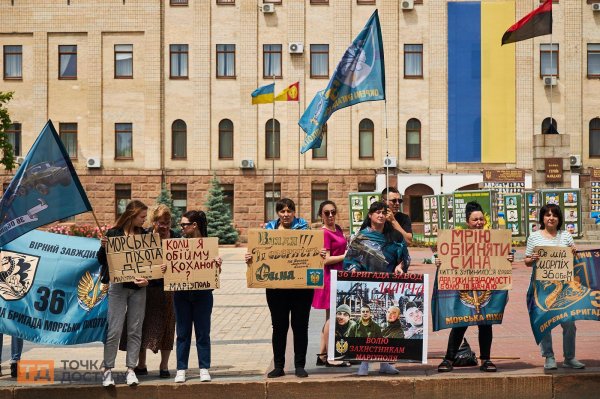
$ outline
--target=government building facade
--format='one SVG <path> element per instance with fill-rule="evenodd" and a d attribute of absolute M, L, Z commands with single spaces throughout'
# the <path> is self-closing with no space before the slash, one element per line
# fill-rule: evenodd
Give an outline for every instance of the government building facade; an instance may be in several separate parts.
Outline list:
<path fill-rule="evenodd" d="M 482 187 L 485 170 L 523 169 L 525 188 L 560 187 L 582 188 L 583 211 L 590 213 L 590 168 L 600 168 L 600 10 L 589 0 L 554 0 L 552 34 L 500 47 L 501 34 L 540 2 L 530 0 L 498 1 L 394 0 L 9 0 L 0 3 L 0 45 L 2 49 L 0 91 L 15 93 L 7 106 L 13 123 L 8 133 L 17 156 L 24 157 L 48 119 L 54 123 L 101 223 L 112 224 L 130 198 L 153 204 L 163 185 L 170 191 L 177 207 L 204 210 L 210 181 L 214 174 L 222 185 L 237 229 L 243 234 L 274 216 L 273 202 L 286 196 L 297 202 L 297 215 L 316 223 L 319 202 L 329 198 L 338 204 L 340 225 L 348 231 L 349 192 L 380 191 L 388 184 L 397 186 L 404 195 L 403 211 L 412 217 L 416 233 L 422 226 L 422 196 Z M 325 88 L 342 55 L 376 9 L 379 13 L 385 56 L 386 101 L 363 103 L 335 112 L 328 122 L 322 148 L 299 154 L 304 135 L 297 122 L 316 92 Z M 300 101 L 252 105 L 250 95 L 257 87 L 275 82 L 275 94 L 298 81 Z M 560 159 L 563 165 L 563 181 L 548 184 L 544 178 L 545 159 Z M 91 213 L 75 216 L 76 222 L 93 223 Z M 1 176 L 6 187 L 13 174 L 5 170 Z"/>

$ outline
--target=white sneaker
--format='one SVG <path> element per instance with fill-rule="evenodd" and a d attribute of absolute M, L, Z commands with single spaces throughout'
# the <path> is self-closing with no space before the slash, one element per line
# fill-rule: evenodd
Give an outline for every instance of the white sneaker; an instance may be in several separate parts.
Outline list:
<path fill-rule="evenodd" d="M 176 375 L 174 381 L 176 383 L 184 383 L 186 380 L 186 370 L 177 370 Z"/>
<path fill-rule="evenodd" d="M 110 369 L 107 369 L 103 374 L 102 383 L 103 387 L 105 387 L 114 386 L 115 384 L 114 380 L 112 376 L 112 373 Z"/>
<path fill-rule="evenodd" d="M 211 381 L 211 377 L 209 373 L 208 369 L 200 369 L 200 381 L 203 382 L 209 382 Z"/>
<path fill-rule="evenodd" d="M 139 384 L 139 382 L 136 375 L 134 371 L 130 369 L 130 370 L 127 371 L 126 376 L 126 382 L 128 386 L 135 386 Z"/>

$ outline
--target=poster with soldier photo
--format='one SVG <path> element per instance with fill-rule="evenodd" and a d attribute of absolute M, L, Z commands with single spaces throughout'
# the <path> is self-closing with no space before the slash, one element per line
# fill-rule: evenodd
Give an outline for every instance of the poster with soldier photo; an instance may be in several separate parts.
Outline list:
<path fill-rule="evenodd" d="M 349 218 L 352 234 L 355 234 L 359 229 L 368 214 L 368 211 L 372 203 L 381 200 L 381 193 L 375 192 L 354 192 L 349 194 L 349 205 L 350 213 Z"/>
<path fill-rule="evenodd" d="M 331 276 L 330 310 L 335 323 L 329 330 L 328 360 L 347 360 L 385 362 L 414 362 L 427 363 L 428 321 L 429 313 L 428 275 L 408 273 L 400 276 L 386 273 L 379 273 L 339 271 Z"/>

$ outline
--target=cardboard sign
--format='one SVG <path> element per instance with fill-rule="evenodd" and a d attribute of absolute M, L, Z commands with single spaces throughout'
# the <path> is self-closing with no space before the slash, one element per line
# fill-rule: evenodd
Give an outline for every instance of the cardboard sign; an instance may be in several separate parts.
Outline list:
<path fill-rule="evenodd" d="M 219 254 L 218 237 L 211 237 L 209 238 L 173 239 L 163 240 L 163 250 L 165 262 L 167 267 L 164 276 L 164 291 L 172 291 L 204 290 L 220 288 L 219 273 L 219 268 L 216 259 Z"/>
<path fill-rule="evenodd" d="M 248 236 L 248 250 L 252 257 L 252 261 L 247 271 L 247 287 L 252 288 L 321 288 L 323 284 L 323 259 L 320 255 L 324 239 L 322 230 L 272 230 L 250 229 Z"/>
<path fill-rule="evenodd" d="M 511 232 L 507 230 L 482 230 L 469 229 L 465 230 L 442 230 L 438 238 L 438 255 L 442 262 L 438 272 L 438 290 L 508 290 L 512 288 L 512 267 L 507 258 L 511 252 Z"/>
<path fill-rule="evenodd" d="M 540 257 L 536 262 L 536 272 L 535 279 L 539 281 L 571 281 L 573 278 L 573 270 L 574 262 L 571 248 L 567 247 L 546 246 L 534 247 L 534 252 L 538 254 Z"/>
<path fill-rule="evenodd" d="M 111 282 L 116 283 L 133 282 L 136 277 L 145 278 L 149 280 L 162 278 L 162 272 L 160 266 L 163 262 L 162 250 L 160 236 L 156 233 L 151 234 L 133 235 L 114 237 L 109 237 L 107 243 L 106 250 Z"/>

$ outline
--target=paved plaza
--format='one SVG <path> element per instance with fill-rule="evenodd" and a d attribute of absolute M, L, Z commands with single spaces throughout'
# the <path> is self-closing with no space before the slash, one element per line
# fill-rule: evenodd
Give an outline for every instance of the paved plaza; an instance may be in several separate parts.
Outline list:
<path fill-rule="evenodd" d="M 247 289 L 245 276 L 246 266 L 242 259 L 246 248 L 222 248 L 221 252 L 224 262 L 220 289 L 216 290 L 212 321 L 212 369 L 213 382 L 241 382 L 264 381 L 266 374 L 272 367 L 271 334 L 270 318 L 263 289 Z M 544 375 L 543 362 L 531 331 L 525 299 L 531 271 L 523 264 L 524 248 L 517 251 L 513 271 L 514 282 L 505 314 L 504 322 L 493 329 L 494 337 L 492 357 L 499 369 L 495 377 L 526 374 Z M 50 359 L 55 361 L 55 381 L 100 385 L 99 373 L 93 368 L 100 365 L 103 351 L 102 344 L 97 343 L 64 347 L 43 345 L 25 342 L 22 359 Z M 428 364 L 400 363 L 396 365 L 401 372 L 399 376 L 437 378 L 483 376 L 477 367 L 457 369 L 450 375 L 441 375 L 435 370 L 445 351 L 449 330 L 432 333 L 430 326 Z M 311 314 L 307 369 L 310 381 L 335 378 L 346 378 L 356 374 L 357 367 L 345 368 L 315 367 L 316 355 L 319 351 L 319 334 L 324 321 L 324 311 L 313 310 Z M 598 322 L 586 321 L 577 321 L 577 358 L 587 365 L 585 372 L 598 372 L 600 368 L 600 330 Z M 431 287 L 435 270 L 434 265 L 422 263 L 424 259 L 432 256 L 429 249 L 411 248 L 413 263 L 411 271 L 429 274 Z M 172 383 L 172 379 L 162 381 L 158 377 L 159 356 L 148 352 L 149 377 L 140 377 L 140 384 L 157 384 Z M 4 376 L 0 377 L 0 386 L 13 386 L 17 383 L 9 377 L 10 338 L 5 336 L 2 355 L 2 368 Z M 293 374 L 293 357 L 292 342 L 289 338 L 286 366 L 289 375 L 278 380 L 299 381 Z M 196 352 L 192 349 L 190 357 L 189 383 L 199 383 Z M 562 360 L 562 340 L 559 328 L 554 331 L 554 348 L 559 365 Z M 474 351 L 478 353 L 477 328 L 469 328 L 466 336 Z M 125 371 L 125 352 L 119 352 L 116 363 L 116 372 Z M 91 371 L 93 377 L 81 382 L 76 372 Z M 170 368 L 173 378 L 176 370 L 175 352 L 170 357 Z M 395 377 L 379 377 L 375 366 L 370 378 L 399 378 Z M 558 369 L 554 374 L 582 373 Z M 84 368 L 87 361 L 90 371 Z M 63 373 L 66 364 L 68 375 Z"/>

